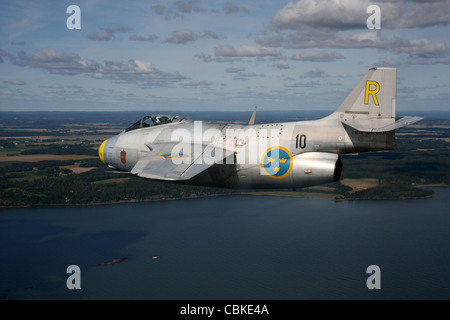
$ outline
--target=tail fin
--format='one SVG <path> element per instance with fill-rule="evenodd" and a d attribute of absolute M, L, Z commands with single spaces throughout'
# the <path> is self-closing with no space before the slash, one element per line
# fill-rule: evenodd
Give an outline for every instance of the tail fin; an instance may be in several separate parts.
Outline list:
<path fill-rule="evenodd" d="M 367 132 L 374 132 L 389 131 L 408 124 L 421 120 L 423 118 L 417 117 L 409 117 L 403 121 L 395 123 L 396 105 L 396 68 L 371 68 L 363 78 L 347 97 L 334 114 L 337 115 L 340 121 L 345 124 L 360 131 Z"/>
<path fill-rule="evenodd" d="M 393 124 L 395 120 L 396 86 L 396 68 L 373 68 L 368 71 L 364 77 L 347 97 L 337 110 L 342 122 L 360 131 L 371 131 Z"/>

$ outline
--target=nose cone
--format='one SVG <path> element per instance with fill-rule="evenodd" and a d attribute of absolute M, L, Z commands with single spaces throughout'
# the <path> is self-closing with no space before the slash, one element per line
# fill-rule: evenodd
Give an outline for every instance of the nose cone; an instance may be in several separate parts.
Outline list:
<path fill-rule="evenodd" d="M 102 163 L 106 165 L 106 163 L 104 159 L 104 152 L 105 144 L 106 144 L 108 140 L 105 140 L 101 145 L 99 149 L 99 158 Z"/>

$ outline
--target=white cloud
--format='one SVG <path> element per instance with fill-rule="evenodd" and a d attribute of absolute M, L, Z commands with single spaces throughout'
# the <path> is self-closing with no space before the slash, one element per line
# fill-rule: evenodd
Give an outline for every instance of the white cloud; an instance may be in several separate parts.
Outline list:
<path fill-rule="evenodd" d="M 197 40 L 198 36 L 196 34 L 189 30 L 179 30 L 173 32 L 172 37 L 163 42 L 181 44 L 185 44 L 188 42 Z"/>
<path fill-rule="evenodd" d="M 382 11 L 382 28 L 421 28 L 442 25 L 448 25 L 450 22 L 450 1 L 446 0 L 436 0 L 432 1 L 412 1 L 414 2 L 405 1 L 393 2 L 389 8 L 384 8 L 385 4 L 381 2 L 380 7 Z M 394 10 L 391 8 L 395 6 Z"/>
<path fill-rule="evenodd" d="M 442 88 L 446 88 L 450 87 L 450 85 L 440 85 L 434 84 L 436 85 L 432 85 L 412 86 L 404 86 L 406 87 L 400 86 L 398 88 L 398 92 L 402 94 L 406 94 L 415 93 L 421 91 L 433 90 L 435 89 Z"/>
<path fill-rule="evenodd" d="M 88 39 L 99 41 L 108 41 L 114 38 L 113 32 L 109 30 L 104 30 L 94 34 L 92 34 L 88 35 Z"/>
<path fill-rule="evenodd" d="M 203 12 L 207 12 L 208 10 L 192 4 L 196 1 L 191 1 L 187 2 L 183 1 L 177 1 L 169 8 L 163 5 L 153 5 L 152 8 L 157 15 L 162 16 L 167 20 L 180 19 L 184 18 L 184 15 L 188 15 L 194 12 L 194 13 Z"/>
<path fill-rule="evenodd" d="M 386 44 L 385 40 L 380 37 L 379 33 L 369 32 L 364 32 L 349 34 L 340 34 L 325 32 L 318 32 L 314 31 L 311 33 L 307 31 L 301 31 L 289 35 L 286 40 L 284 45 L 289 48 L 294 48 L 298 49 L 303 48 L 353 48 L 376 48 L 385 46 Z"/>
<path fill-rule="evenodd" d="M 54 89 L 60 89 L 64 88 L 64 86 L 55 84 L 51 84 L 53 85 L 39 85 L 39 88 Z"/>
<path fill-rule="evenodd" d="M 384 67 L 393 67 L 398 66 L 402 63 L 394 59 L 384 58 L 380 58 L 376 64 L 373 66 Z"/>
<path fill-rule="evenodd" d="M 411 57 L 434 58 L 440 58 L 445 57 L 448 53 L 445 42 L 433 42 L 426 38 L 408 40 L 397 37 L 389 39 L 381 36 L 379 32 L 372 32 L 368 31 L 349 34 L 344 34 L 314 30 L 312 31 L 300 31 L 292 33 L 284 37 L 282 45 L 286 48 L 293 49 L 324 48 L 349 49 L 360 49 L 371 48 L 387 50 L 400 54 L 407 54 Z M 291 58 L 295 60 L 318 61 L 331 61 L 344 58 L 341 54 L 317 51 L 318 52 L 308 52 L 296 54 Z M 267 38 L 261 40 L 268 42 Z"/>
<path fill-rule="evenodd" d="M 291 88 L 308 88 L 320 86 L 320 82 L 316 81 L 311 81 L 307 82 L 299 82 L 291 84 L 287 84 L 284 86 Z"/>
<path fill-rule="evenodd" d="M 211 55 L 212 54 L 207 54 L 203 52 L 200 53 L 196 54 L 195 53 L 194 57 L 199 60 L 205 62 L 215 62 L 222 63 L 231 62 L 242 61 L 242 59 L 240 58 L 220 57 L 216 57 Z"/>
<path fill-rule="evenodd" d="M 31 56 L 26 55 L 23 51 L 11 57 L 12 62 L 19 66 L 29 67 L 43 69 L 53 74 L 66 75 L 85 75 L 95 79 L 106 79 L 138 84 L 141 86 L 166 86 L 170 84 L 182 81 L 187 78 L 176 72 L 173 73 L 162 71 L 154 67 L 150 62 L 131 59 L 127 62 L 117 61 L 103 61 L 103 63 L 91 60 L 80 59 L 79 55 L 74 53 L 63 53 L 55 51 L 53 48 L 41 49 Z"/>
<path fill-rule="evenodd" d="M 243 13 L 247 14 L 250 12 L 245 7 L 241 7 L 234 5 L 230 3 L 226 3 L 224 7 L 223 6 L 223 11 L 227 14 L 239 13 Z"/>
<path fill-rule="evenodd" d="M 191 5 L 190 5 L 183 1 L 176 1 L 175 4 L 178 10 L 184 13 L 191 13 L 192 9 Z"/>
<path fill-rule="evenodd" d="M 170 20 L 182 18 L 183 16 L 177 12 L 174 11 L 166 8 L 164 5 L 155 5 L 151 7 L 157 15 L 162 16 L 167 20 Z"/>
<path fill-rule="evenodd" d="M 275 67 L 279 69 L 288 69 L 290 68 L 289 64 L 285 61 L 279 60 L 281 61 L 275 61 L 273 65 Z"/>
<path fill-rule="evenodd" d="M 259 38 L 258 37 L 255 41 L 259 44 L 266 47 L 280 47 L 284 44 L 285 40 L 283 35 L 281 34 L 277 34 L 273 36 L 267 36 Z"/>
<path fill-rule="evenodd" d="M 367 18 L 366 9 L 369 4 L 368 0 L 359 1 L 349 0 L 301 0 L 295 3 L 290 2 L 277 12 L 272 21 L 277 29 L 303 30 L 310 27 L 314 28 L 337 29 L 351 29 L 365 27 Z"/>
<path fill-rule="evenodd" d="M 0 63 L 3 63 L 4 61 L 2 57 L 5 56 L 10 56 L 10 54 L 6 52 L 5 51 L 0 49 Z"/>
<path fill-rule="evenodd" d="M 182 87 L 209 87 L 213 85 L 214 84 L 212 81 L 208 81 L 202 80 L 197 81 L 185 80 L 187 81 L 182 81 L 181 84 Z"/>
<path fill-rule="evenodd" d="M 210 39 L 216 39 L 225 38 L 225 37 L 217 35 L 216 33 L 210 30 L 205 30 L 201 36 L 200 36 L 201 38 Z"/>
<path fill-rule="evenodd" d="M 231 45 L 223 45 L 215 48 L 215 56 L 232 57 L 247 57 L 270 56 L 279 56 L 281 53 L 278 51 L 271 48 L 264 47 L 258 46 L 254 46 L 244 45 L 237 48 Z"/>
<path fill-rule="evenodd" d="M 342 55 L 338 53 L 323 51 L 307 51 L 305 52 L 297 53 L 291 57 L 292 60 L 307 61 L 331 62 L 335 61 L 338 59 L 342 59 L 346 58 Z"/>
<path fill-rule="evenodd" d="M 186 14 L 189 14 L 193 12 L 204 12 L 208 11 L 208 10 L 195 5 L 193 4 L 197 1 L 189 1 L 189 3 L 188 3 L 184 1 L 176 1 L 175 4 L 175 9 L 179 11 Z"/>
<path fill-rule="evenodd" d="M 6 80 L 2 82 L 13 85 L 26 85 L 26 82 L 22 80 L 12 79 L 8 79 L 10 80 Z"/>
<path fill-rule="evenodd" d="M 438 58 L 434 59 L 424 59 L 412 60 L 408 61 L 408 64 L 417 65 L 425 65 L 444 64 L 450 64 L 450 58 Z"/>
<path fill-rule="evenodd" d="M 450 22 L 450 1 L 446 0 L 438 0 L 427 2 L 415 1 L 377 0 L 361 0 L 357 1 L 351 0 L 300 0 L 296 2 L 290 2 L 277 12 L 272 20 L 273 25 L 280 30 L 304 30 L 309 28 L 339 31 L 339 30 L 360 29 L 366 27 L 366 22 L 370 15 L 365 12 L 369 5 L 379 5 L 381 13 L 381 27 L 390 29 L 395 28 L 420 28 L 441 25 L 448 25 Z"/>
<path fill-rule="evenodd" d="M 233 78 L 233 80 L 245 81 L 249 80 L 249 78 L 261 77 L 261 78 L 266 76 L 263 74 L 257 74 L 254 72 L 238 72 Z"/>
<path fill-rule="evenodd" d="M 421 39 L 411 40 L 407 40 L 395 39 L 392 43 L 394 51 L 400 53 L 405 53 L 411 56 L 415 56 L 425 58 L 429 58 L 442 57 L 447 55 L 447 51 L 446 46 L 444 42 L 432 42 L 428 39 L 423 38 Z"/>
<path fill-rule="evenodd" d="M 227 73 L 237 73 L 245 71 L 246 69 L 245 67 L 234 65 L 235 66 L 228 67 L 226 70 Z"/>
<path fill-rule="evenodd" d="M 120 32 L 128 32 L 133 30 L 133 28 L 123 26 L 114 29 L 106 28 L 99 32 L 95 34 L 92 34 L 88 35 L 88 39 L 92 40 L 101 41 L 108 41 L 114 39 L 114 37 L 115 33 Z"/>
<path fill-rule="evenodd" d="M 166 10 L 166 7 L 162 5 L 155 5 L 153 6 L 152 7 L 152 8 L 156 14 L 161 15 L 165 14 Z"/>
<path fill-rule="evenodd" d="M 142 41 L 148 41 L 150 42 L 155 40 L 159 38 L 158 36 L 153 34 L 150 34 L 147 36 L 133 35 L 129 36 L 129 40 Z"/>
<path fill-rule="evenodd" d="M 327 76 L 328 76 L 325 71 L 317 68 L 313 70 L 312 70 L 301 75 L 300 78 L 323 78 Z"/>

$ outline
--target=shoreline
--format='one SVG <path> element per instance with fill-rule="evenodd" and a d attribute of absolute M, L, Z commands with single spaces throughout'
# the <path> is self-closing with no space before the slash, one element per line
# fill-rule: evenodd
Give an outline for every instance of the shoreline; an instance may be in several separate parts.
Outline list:
<path fill-rule="evenodd" d="M 134 200 L 136 199 L 102 202 L 94 202 L 83 204 L 47 204 L 12 206 L 0 206 L 0 210 L 5 209 L 35 208 L 54 207 L 72 207 L 95 206 L 118 205 L 122 204 L 139 203 L 182 200 L 206 198 L 210 197 L 229 196 L 241 195 L 262 196 L 292 197 L 305 198 L 312 197 L 327 198 L 336 201 L 349 201 L 372 200 L 401 200 L 424 199 L 436 197 L 436 193 L 427 196 L 419 197 L 374 198 L 341 198 L 335 194 L 331 193 L 312 192 L 276 191 L 242 191 L 240 192 L 234 192 L 219 194 L 199 195 L 184 197 L 179 197 L 177 198 L 171 197 L 155 199 L 150 199 Z M 431 184 L 433 185 L 416 186 L 421 187 L 428 189 L 431 188 L 449 188 L 449 185 L 441 184 Z"/>
<path fill-rule="evenodd" d="M 153 202 L 164 201 L 186 200 L 191 199 L 205 198 L 210 197 L 227 196 L 238 195 L 242 195 L 242 193 L 226 193 L 222 194 L 199 195 L 186 197 L 179 197 L 177 198 L 171 197 L 155 199 L 146 199 L 138 200 L 134 199 L 130 200 L 108 201 L 98 202 L 93 202 L 82 204 L 39 204 L 35 205 L 31 204 L 30 205 L 12 206 L 0 206 L 0 210 L 3 209 L 34 208 L 53 207 L 75 207 L 94 206 L 115 205 L 135 203 Z"/>
<path fill-rule="evenodd" d="M 336 198 L 335 201 L 368 201 L 373 200 L 377 201 L 390 200 L 400 200 L 398 201 L 405 200 L 424 199 L 433 198 L 436 196 L 436 192 L 431 195 L 419 197 L 410 197 L 390 198 L 355 198 L 357 199 L 349 198 Z"/>
<path fill-rule="evenodd" d="M 307 193 L 303 193 L 296 195 L 285 194 L 274 192 L 268 192 L 264 195 L 284 197 L 294 197 L 303 198 L 312 197 L 327 198 L 331 199 L 335 201 L 355 201 L 374 200 L 378 201 L 379 200 L 404 200 L 423 199 L 432 198 L 436 196 L 436 192 L 430 195 L 419 197 L 401 197 L 393 198 L 395 197 L 389 198 L 348 198 L 336 196 L 333 194 L 319 193 L 315 192 Z M 248 193 L 248 195 L 254 195 L 258 196 L 260 194 L 256 193 Z M 445 186 L 435 186 L 438 187 L 448 188 Z"/>

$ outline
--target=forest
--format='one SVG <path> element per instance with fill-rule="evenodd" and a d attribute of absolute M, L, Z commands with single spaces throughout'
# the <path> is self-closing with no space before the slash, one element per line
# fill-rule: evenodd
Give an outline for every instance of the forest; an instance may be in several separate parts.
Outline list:
<path fill-rule="evenodd" d="M 344 173 L 341 181 L 321 186 L 286 191 L 274 190 L 238 190 L 145 180 L 124 174 L 113 173 L 97 159 L 97 149 L 105 135 L 101 128 L 112 129 L 116 124 L 95 125 L 83 123 L 66 126 L 57 121 L 53 122 L 52 130 L 46 131 L 45 136 L 39 131 L 34 132 L 32 120 L 15 126 L 10 124 L 0 125 L 0 207 L 63 205 L 88 205 L 140 201 L 167 200 L 236 194 L 266 194 L 270 191 L 282 196 L 284 192 L 300 196 L 319 195 L 331 197 L 338 200 L 381 199 L 402 199 L 428 197 L 433 195 L 433 191 L 428 187 L 450 185 L 450 149 L 448 143 L 450 139 L 450 121 L 431 119 L 419 126 L 400 130 L 397 139 L 397 149 L 385 152 L 374 152 L 340 156 L 344 165 Z"/>

